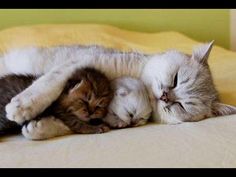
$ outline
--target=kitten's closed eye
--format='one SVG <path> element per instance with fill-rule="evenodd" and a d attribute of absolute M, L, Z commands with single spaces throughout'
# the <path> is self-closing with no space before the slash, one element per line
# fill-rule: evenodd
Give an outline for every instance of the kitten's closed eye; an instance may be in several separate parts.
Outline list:
<path fill-rule="evenodd" d="M 97 105 L 98 108 L 102 108 L 107 107 L 107 104 L 101 104 Z"/>
<path fill-rule="evenodd" d="M 83 100 L 83 104 L 88 108 L 89 107 L 89 103 L 88 102 Z"/>
<path fill-rule="evenodd" d="M 110 110 L 110 114 L 116 117 L 119 117 L 117 115 L 114 111 Z"/>
<path fill-rule="evenodd" d="M 107 107 L 104 105 L 96 105 L 96 109 L 99 109 Z"/>
<path fill-rule="evenodd" d="M 102 108 L 107 107 L 110 102 L 111 101 L 106 98 L 102 98 L 101 100 L 97 105 L 97 107 Z"/>

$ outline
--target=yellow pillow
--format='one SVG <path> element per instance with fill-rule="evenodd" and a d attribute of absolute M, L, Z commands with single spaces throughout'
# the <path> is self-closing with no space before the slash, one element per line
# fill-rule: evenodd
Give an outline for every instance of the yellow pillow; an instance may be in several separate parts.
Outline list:
<path fill-rule="evenodd" d="M 84 44 L 82 45 L 96 44 L 123 50 L 137 50 L 148 53 L 160 52 L 169 49 L 174 48 L 190 54 L 193 46 L 200 43 L 177 32 L 144 33 L 124 30 L 107 25 L 85 24 L 56 24 L 54 25 L 40 25 L 16 27 L 0 31 L 0 52 L 2 53 L 14 48 L 19 48 L 29 46 L 35 46 L 48 47 L 63 44 Z M 222 101 L 227 104 L 236 105 L 236 53 L 222 48 L 215 45 L 210 56 L 209 63 L 215 82 L 217 89 L 219 90 Z"/>

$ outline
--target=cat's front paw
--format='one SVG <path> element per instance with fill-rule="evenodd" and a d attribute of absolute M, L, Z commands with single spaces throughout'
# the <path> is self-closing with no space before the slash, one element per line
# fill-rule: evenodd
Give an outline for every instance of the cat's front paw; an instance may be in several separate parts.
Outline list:
<path fill-rule="evenodd" d="M 103 124 L 98 126 L 98 129 L 97 133 L 104 133 L 110 131 L 110 128 L 107 126 Z"/>
<path fill-rule="evenodd" d="M 108 122 L 108 123 L 110 127 L 115 128 L 124 128 L 130 125 L 126 122 L 120 119 L 113 119 Z"/>
<path fill-rule="evenodd" d="M 141 119 L 132 120 L 131 125 L 131 126 L 135 127 L 145 125 L 147 123 L 147 119 L 145 119 L 141 118 Z"/>
<path fill-rule="evenodd" d="M 13 98 L 10 103 L 7 104 L 5 108 L 6 114 L 6 116 L 9 120 L 14 121 L 19 124 L 23 124 L 24 122 L 33 118 L 36 116 L 33 109 L 33 104 L 31 100 L 27 101 L 23 99 L 23 100 L 17 97 L 15 98 Z"/>
<path fill-rule="evenodd" d="M 22 129 L 22 133 L 27 139 L 36 140 L 40 140 L 45 139 L 46 136 L 45 135 L 43 121 L 37 121 L 33 120 L 35 121 L 30 121 L 28 124 L 23 126 Z"/>

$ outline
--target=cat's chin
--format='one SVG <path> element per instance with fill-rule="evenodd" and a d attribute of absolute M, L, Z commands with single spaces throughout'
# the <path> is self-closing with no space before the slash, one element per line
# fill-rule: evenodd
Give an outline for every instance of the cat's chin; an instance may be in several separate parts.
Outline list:
<path fill-rule="evenodd" d="M 158 124 L 171 124 L 173 125 L 182 123 L 184 121 L 182 121 L 177 118 L 164 115 L 163 115 L 160 113 L 155 113 L 155 112 L 154 110 L 151 118 L 151 121 Z"/>
<path fill-rule="evenodd" d="M 155 100 L 155 104 L 153 101 L 152 103 L 153 113 L 152 111 L 151 121 L 155 123 L 162 124 L 177 124 L 182 123 L 181 118 L 180 118 L 173 116 L 172 116 L 164 111 L 165 103 L 163 103 L 160 101 L 156 102 Z"/>

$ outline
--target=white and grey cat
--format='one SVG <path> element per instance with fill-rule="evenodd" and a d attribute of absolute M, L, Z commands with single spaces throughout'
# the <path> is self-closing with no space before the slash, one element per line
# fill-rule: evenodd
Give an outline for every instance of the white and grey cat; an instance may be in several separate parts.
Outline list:
<path fill-rule="evenodd" d="M 130 77 L 119 77 L 121 78 L 114 79 L 111 83 L 112 88 L 114 91 L 114 96 L 109 106 L 108 113 L 106 117 L 102 120 L 104 121 L 110 125 L 111 127 L 118 128 L 130 127 L 139 126 L 146 124 L 149 119 L 151 115 L 152 110 L 147 90 L 145 86 L 140 80 Z"/>
<path fill-rule="evenodd" d="M 173 124 L 188 121 L 197 121 L 205 118 L 232 114 L 236 114 L 236 108 L 233 106 L 222 104 L 218 98 L 218 94 L 215 88 L 209 67 L 207 62 L 213 43 L 211 42 L 200 46 L 194 49 L 192 54 L 188 55 L 178 51 L 172 50 L 161 53 L 150 55 L 134 52 L 123 52 L 96 46 L 60 46 L 48 48 L 41 48 L 33 47 L 9 51 L 0 58 L 0 76 L 11 73 L 20 74 L 45 74 L 35 82 L 28 88 L 13 98 L 10 103 L 6 106 L 7 118 L 16 122 L 20 122 L 31 119 L 40 113 L 54 101 L 59 96 L 66 81 L 73 71 L 79 67 L 88 66 L 92 66 L 102 71 L 111 79 L 123 76 L 130 76 L 141 79 L 148 89 L 149 95 L 153 111 L 152 118 L 155 122 L 168 123 Z M 37 100 L 36 104 L 32 104 L 35 100 Z M 50 86 L 46 85 L 50 82 Z"/>

